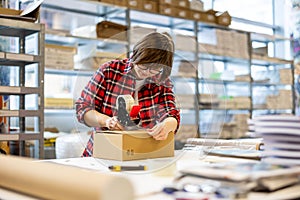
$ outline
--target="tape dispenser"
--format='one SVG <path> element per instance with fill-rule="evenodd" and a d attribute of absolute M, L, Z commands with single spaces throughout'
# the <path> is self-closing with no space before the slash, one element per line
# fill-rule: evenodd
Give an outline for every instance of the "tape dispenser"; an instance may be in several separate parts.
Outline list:
<path fill-rule="evenodd" d="M 132 121 L 132 118 L 136 118 L 138 116 L 140 109 L 140 105 L 136 104 L 135 103 L 133 97 L 130 95 L 119 95 L 117 98 L 117 108 L 118 112 L 117 116 L 119 123 L 123 126 L 125 130 L 136 130 L 141 128 L 137 125 L 137 124 Z"/>

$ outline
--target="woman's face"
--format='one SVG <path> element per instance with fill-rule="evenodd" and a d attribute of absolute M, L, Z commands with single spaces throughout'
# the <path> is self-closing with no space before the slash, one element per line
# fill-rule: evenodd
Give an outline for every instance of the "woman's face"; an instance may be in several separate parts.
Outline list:
<path fill-rule="evenodd" d="M 163 69 L 164 68 L 156 68 L 150 67 L 140 64 L 136 64 L 135 63 L 134 68 L 136 74 L 136 78 L 139 79 L 145 79 L 159 74 L 162 73 Z"/>

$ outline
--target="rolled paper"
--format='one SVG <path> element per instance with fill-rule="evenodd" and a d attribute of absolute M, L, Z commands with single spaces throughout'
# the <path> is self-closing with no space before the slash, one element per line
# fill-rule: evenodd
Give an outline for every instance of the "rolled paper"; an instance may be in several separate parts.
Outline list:
<path fill-rule="evenodd" d="M 110 174 L 103 172 L 99 172 L 76 167 L 68 166 L 49 162 L 37 161 L 33 159 L 23 157 L 0 155 L 0 187 L 2 187 L 20 193 L 39 198 L 46 199 L 83 200 L 81 199 L 98 200 L 111 200 L 115 199 L 130 200 L 134 199 L 134 193 L 132 184 L 126 177 L 118 175 Z"/>

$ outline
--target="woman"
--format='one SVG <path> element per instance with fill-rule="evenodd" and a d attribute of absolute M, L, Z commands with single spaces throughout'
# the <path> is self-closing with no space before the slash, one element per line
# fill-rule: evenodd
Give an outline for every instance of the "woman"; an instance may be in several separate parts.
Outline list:
<path fill-rule="evenodd" d="M 123 130 L 124 127 L 122 127 L 115 116 L 117 116 L 117 108 L 116 101 L 119 95 L 131 95 L 140 107 L 140 111 L 136 117 L 139 121 L 139 125 L 144 128 L 157 140 L 165 140 L 170 132 L 176 133 L 180 122 L 180 115 L 179 110 L 176 106 L 173 90 L 173 86 L 169 78 L 172 68 L 174 53 L 174 43 L 169 34 L 165 33 L 152 32 L 136 43 L 131 56 L 123 60 L 115 60 L 102 64 L 83 90 L 80 97 L 76 102 L 76 109 L 78 121 L 96 129 Z M 93 135 L 92 135 L 82 156 L 91 156 L 93 149 Z"/>

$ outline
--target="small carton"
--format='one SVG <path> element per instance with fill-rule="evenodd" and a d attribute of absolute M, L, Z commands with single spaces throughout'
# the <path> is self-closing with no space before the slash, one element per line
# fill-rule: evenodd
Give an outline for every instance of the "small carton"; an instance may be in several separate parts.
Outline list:
<path fill-rule="evenodd" d="M 127 26 L 109 21 L 105 21 L 105 20 L 98 23 L 97 22 L 96 29 L 97 37 L 100 38 L 107 38 L 119 40 L 127 40 L 127 35 L 126 30 L 127 32 Z"/>
<path fill-rule="evenodd" d="M 143 2 L 142 1 L 134 0 L 128 0 L 128 7 L 135 10 L 142 10 L 143 8 Z"/>
<path fill-rule="evenodd" d="M 94 138 L 93 157 L 105 159 L 118 160 L 123 161 L 134 160 L 155 158 L 166 157 L 174 157 L 174 134 L 170 132 L 166 140 L 156 140 L 145 131 L 105 131 L 103 132 L 98 132 L 94 134 Z"/>
<path fill-rule="evenodd" d="M 216 13 L 216 18 L 217 24 L 221 25 L 228 26 L 231 24 L 231 19 L 232 21 L 230 14 L 229 15 L 228 11 L 226 11 L 222 13 L 217 12 L 219 13 Z"/>
<path fill-rule="evenodd" d="M 39 0 L 29 4 L 24 10 L 19 10 L 4 8 L 0 7 L 0 18 L 5 18 L 17 20 L 32 22 L 34 22 L 38 19 L 39 15 L 40 5 L 42 4 L 43 0 Z"/>
<path fill-rule="evenodd" d="M 168 4 L 160 4 L 159 7 L 159 12 L 160 14 L 174 17 L 177 17 L 176 12 L 176 8 Z"/>
<path fill-rule="evenodd" d="M 177 0 L 173 2 L 173 5 L 177 7 L 185 8 L 189 9 L 190 8 L 190 4 L 189 0 Z"/>
<path fill-rule="evenodd" d="M 156 0 L 143 0 L 142 10 L 154 13 L 158 13 L 159 9 L 158 8 L 158 1 Z"/>
<path fill-rule="evenodd" d="M 120 6 L 126 6 L 127 8 L 128 4 L 128 1 L 126 0 L 114 0 L 114 4 Z"/>

